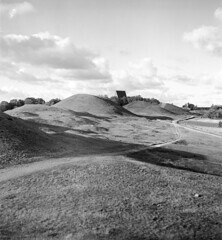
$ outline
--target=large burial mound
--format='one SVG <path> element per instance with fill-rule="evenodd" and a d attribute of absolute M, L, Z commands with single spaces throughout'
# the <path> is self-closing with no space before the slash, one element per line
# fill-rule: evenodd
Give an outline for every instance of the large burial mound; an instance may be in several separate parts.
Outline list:
<path fill-rule="evenodd" d="M 54 106 L 59 108 L 72 110 L 78 112 L 85 112 L 100 116 L 119 115 L 131 116 L 134 114 L 127 110 L 108 99 L 104 99 L 99 97 L 87 94 L 77 94 L 67 98 L 56 104 Z"/>
<path fill-rule="evenodd" d="M 162 108 L 160 104 L 153 104 L 148 102 L 142 101 L 134 101 L 124 106 L 124 108 L 125 108 L 130 111 L 134 113 L 135 114 L 149 116 L 161 116 L 174 117 L 175 115 L 175 114 L 168 111 L 163 108 Z"/>
<path fill-rule="evenodd" d="M 39 153 L 43 154 L 50 151 L 50 149 L 56 150 L 52 146 L 54 143 L 50 137 L 50 136 L 40 130 L 37 126 L 33 126 L 33 124 L 29 122 L 25 121 L 21 119 L 15 118 L 3 113 L 0 113 L 0 168 L 5 165 L 11 165 L 17 163 L 17 164 L 24 161 L 24 158 L 26 158 L 39 155 Z"/>

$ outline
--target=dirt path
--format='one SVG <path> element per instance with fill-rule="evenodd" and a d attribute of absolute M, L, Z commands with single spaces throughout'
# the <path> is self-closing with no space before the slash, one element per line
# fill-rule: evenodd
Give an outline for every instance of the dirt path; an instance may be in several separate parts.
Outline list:
<path fill-rule="evenodd" d="M 41 171 L 53 168 L 60 165 L 70 163 L 88 160 L 95 157 L 91 156 L 85 156 L 83 157 L 76 157 L 62 158 L 54 159 L 56 158 L 50 159 L 46 159 L 42 161 L 35 162 L 27 164 L 18 165 L 11 167 L 3 169 L 0 169 L 0 182 L 6 181 L 11 179 L 19 177 L 33 173 L 39 171 Z M 96 156 L 97 158 L 100 156 Z"/>
<path fill-rule="evenodd" d="M 172 124 L 174 127 L 176 132 L 177 138 L 175 140 L 159 144 L 156 144 L 150 146 L 153 148 L 163 147 L 177 142 L 181 140 L 182 138 L 182 136 L 178 126 L 177 120 L 174 120 L 172 123 Z"/>

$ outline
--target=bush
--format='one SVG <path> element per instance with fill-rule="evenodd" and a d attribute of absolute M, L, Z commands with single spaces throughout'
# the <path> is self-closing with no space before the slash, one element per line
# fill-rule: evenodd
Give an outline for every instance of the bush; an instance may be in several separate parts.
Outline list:
<path fill-rule="evenodd" d="M 218 126 L 220 128 L 222 128 L 222 121 L 219 121 Z"/>
<path fill-rule="evenodd" d="M 56 99 L 52 99 L 45 104 L 49 106 L 50 106 L 55 104 L 61 101 L 59 98 L 54 98 Z"/>

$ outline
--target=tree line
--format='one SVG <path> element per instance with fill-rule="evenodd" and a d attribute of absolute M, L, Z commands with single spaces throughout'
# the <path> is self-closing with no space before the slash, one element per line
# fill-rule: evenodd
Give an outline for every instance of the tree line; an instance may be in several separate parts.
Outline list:
<path fill-rule="evenodd" d="M 160 104 L 160 101 L 154 98 L 144 98 L 140 95 L 135 96 L 131 96 L 119 98 L 117 96 L 113 96 L 109 97 L 106 95 L 99 95 L 98 97 L 105 99 L 108 99 L 117 104 L 121 106 L 123 106 L 129 103 L 136 101 L 143 101 L 148 102 L 152 104 Z"/>
<path fill-rule="evenodd" d="M 21 99 L 13 99 L 8 102 L 6 101 L 2 101 L 0 104 L 0 112 L 4 112 L 8 110 L 11 110 L 15 108 L 20 107 L 27 104 L 42 104 L 50 106 L 55 104 L 61 101 L 60 99 L 56 98 L 54 98 L 47 102 L 44 99 L 40 98 L 29 97 L 23 100 Z"/>

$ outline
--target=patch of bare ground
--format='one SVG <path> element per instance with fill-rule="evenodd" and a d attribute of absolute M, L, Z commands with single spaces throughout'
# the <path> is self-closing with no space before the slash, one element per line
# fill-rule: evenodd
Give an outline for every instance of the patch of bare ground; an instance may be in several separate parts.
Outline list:
<path fill-rule="evenodd" d="M 123 239 L 209 239 L 222 239 L 222 207 L 221 203 L 222 181 L 221 177 L 157 166 L 152 164 L 137 161 L 121 156 L 98 158 L 93 157 L 89 160 L 72 163 L 49 170 L 1 183 L 0 188 L 0 239 L 73 239 L 77 240 L 100 239 L 116 240 Z"/>

